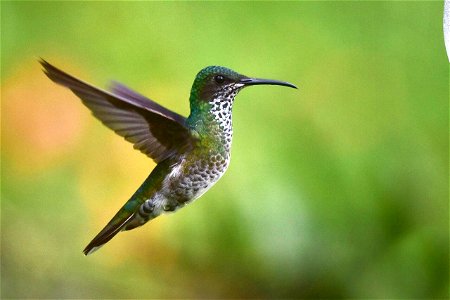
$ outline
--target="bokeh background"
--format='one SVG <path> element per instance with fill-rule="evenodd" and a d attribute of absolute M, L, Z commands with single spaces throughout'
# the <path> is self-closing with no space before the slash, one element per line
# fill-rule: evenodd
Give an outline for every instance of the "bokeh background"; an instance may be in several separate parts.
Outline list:
<path fill-rule="evenodd" d="M 441 2 L 138 2 L 1 2 L 1 134 L 2 298 L 213 298 L 230 297 L 355 298 L 436 298 L 448 296 L 449 231 L 448 158 L 448 64 L 443 44 Z M 291 81 L 300 87 L 298 91 L 272 86 L 249 88 L 239 94 L 234 107 L 233 159 L 224 178 L 198 201 L 175 214 L 163 216 L 132 232 L 122 233 L 93 255 L 85 258 L 81 250 L 128 199 L 154 167 L 154 163 L 97 121 L 71 92 L 47 80 L 36 60 L 40 57 L 95 85 L 105 88 L 110 80 L 119 80 L 173 110 L 188 116 L 188 94 L 195 75 L 204 66 L 215 64 L 227 66 L 247 75 Z"/>

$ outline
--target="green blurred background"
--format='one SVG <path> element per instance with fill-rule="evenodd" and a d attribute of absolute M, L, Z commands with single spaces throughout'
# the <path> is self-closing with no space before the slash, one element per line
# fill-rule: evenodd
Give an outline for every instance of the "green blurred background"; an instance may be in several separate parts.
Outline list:
<path fill-rule="evenodd" d="M 442 2 L 136 2 L 1 2 L 2 147 L 1 160 L 2 263 L 1 298 L 168 298 L 273 297 L 432 298 L 448 296 L 449 207 L 448 202 L 448 63 L 442 41 Z M 225 65 L 247 75 L 291 81 L 300 87 L 298 91 L 270 86 L 247 89 L 238 96 L 234 108 L 233 160 L 227 173 L 204 197 L 175 214 L 163 216 L 136 230 L 120 234 L 93 256 L 85 257 L 81 251 L 144 180 L 155 164 L 97 121 L 72 93 L 46 79 L 36 59 L 41 56 L 60 68 L 103 88 L 111 80 L 119 80 L 162 104 L 186 116 L 189 112 L 188 95 L 195 74 L 207 64 Z"/>

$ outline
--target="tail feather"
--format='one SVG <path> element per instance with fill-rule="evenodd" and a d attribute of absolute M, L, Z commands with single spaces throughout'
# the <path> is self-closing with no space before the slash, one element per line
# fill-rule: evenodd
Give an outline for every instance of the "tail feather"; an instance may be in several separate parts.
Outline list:
<path fill-rule="evenodd" d="M 125 216 L 120 216 L 125 212 L 122 208 L 116 215 L 94 238 L 86 247 L 83 251 L 84 255 L 89 255 L 96 251 L 109 241 L 126 225 L 133 219 L 134 214 L 127 212 Z"/>

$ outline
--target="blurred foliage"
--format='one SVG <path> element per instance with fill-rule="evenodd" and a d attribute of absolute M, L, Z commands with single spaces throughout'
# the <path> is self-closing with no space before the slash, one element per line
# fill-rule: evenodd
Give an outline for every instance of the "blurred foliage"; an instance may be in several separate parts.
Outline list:
<path fill-rule="evenodd" d="M 442 35 L 442 2 L 38 2 L 1 2 L 2 124 L 2 208 L 2 298 L 148 298 L 291 297 L 298 298 L 357 297 L 384 298 L 432 298 L 448 296 L 449 209 L 448 200 L 448 69 Z M 70 73 L 96 85 L 104 86 L 109 79 L 119 80 L 177 112 L 188 115 L 188 93 L 196 72 L 211 63 L 227 66 L 247 75 L 285 80 L 300 85 L 298 91 L 275 87 L 252 87 L 238 95 L 234 110 L 234 144 L 232 164 L 223 179 L 199 200 L 173 215 L 163 216 L 134 231 L 120 234 L 93 256 L 85 257 L 80 251 L 146 178 L 155 164 L 93 118 L 74 95 L 46 79 L 36 60 L 40 56 Z"/>

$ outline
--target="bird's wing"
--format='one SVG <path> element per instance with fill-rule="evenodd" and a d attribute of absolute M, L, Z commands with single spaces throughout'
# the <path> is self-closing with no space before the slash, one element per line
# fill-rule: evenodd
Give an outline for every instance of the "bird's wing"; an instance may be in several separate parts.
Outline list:
<path fill-rule="evenodd" d="M 134 144 L 134 148 L 139 150 L 158 163 L 173 154 L 183 152 L 189 149 L 196 140 L 185 125 L 185 118 L 128 89 L 121 85 L 116 84 L 113 88 L 113 94 L 94 87 L 58 69 L 42 59 L 41 64 L 44 68 L 45 73 L 51 80 L 72 90 L 102 123 L 130 142 Z"/>
<path fill-rule="evenodd" d="M 110 89 L 113 94 L 123 98 L 131 100 L 135 103 L 138 103 L 154 111 L 156 111 L 182 124 L 185 124 L 186 118 L 166 108 L 144 96 L 132 90 L 126 86 L 118 82 L 113 81 L 111 84 Z"/>

